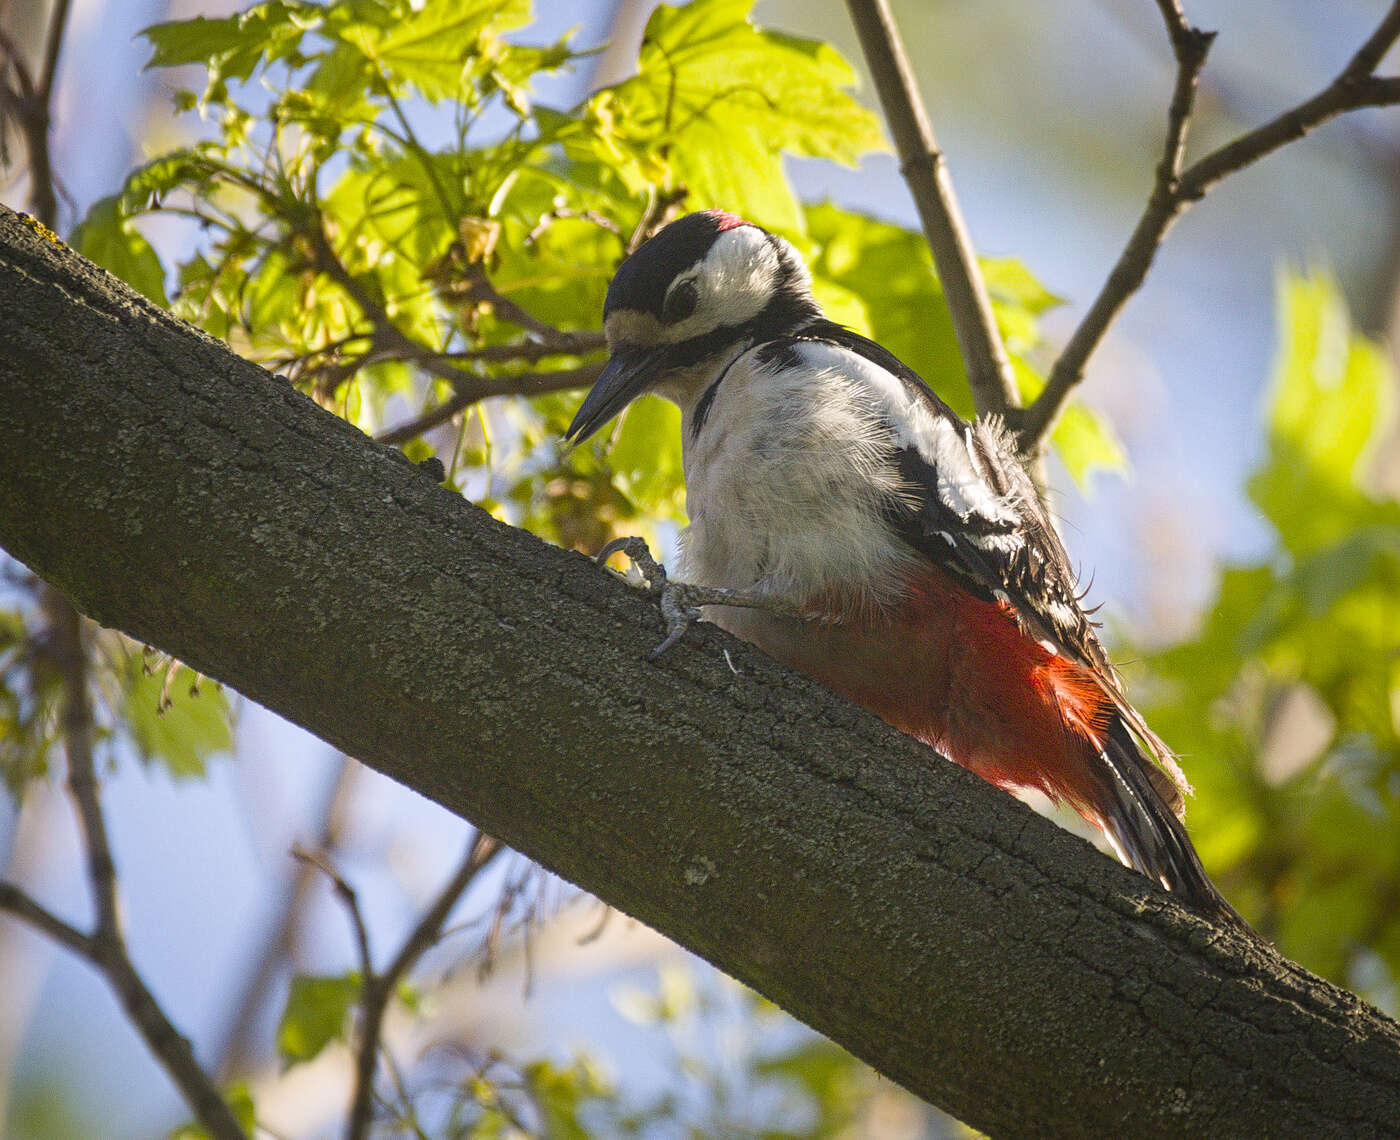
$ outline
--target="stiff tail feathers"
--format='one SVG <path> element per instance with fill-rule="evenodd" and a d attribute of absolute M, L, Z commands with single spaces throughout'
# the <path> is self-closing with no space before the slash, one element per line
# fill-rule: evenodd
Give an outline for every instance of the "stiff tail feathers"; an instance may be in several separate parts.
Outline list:
<path fill-rule="evenodd" d="M 1114 714 L 1105 736 L 1101 756 L 1105 766 L 1103 785 L 1104 801 L 1098 807 L 1103 829 L 1122 860 L 1209 916 L 1253 935 L 1254 931 L 1211 882 L 1180 819 L 1159 790 L 1161 770 L 1144 752 L 1121 716 Z"/>

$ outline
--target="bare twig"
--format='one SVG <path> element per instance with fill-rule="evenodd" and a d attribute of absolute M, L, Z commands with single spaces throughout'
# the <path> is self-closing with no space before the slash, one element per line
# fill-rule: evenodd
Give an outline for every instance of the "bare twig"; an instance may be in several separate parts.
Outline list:
<path fill-rule="evenodd" d="M 982 276 L 956 198 L 943 153 L 938 148 L 886 0 L 846 0 L 897 149 L 901 171 L 913 197 L 934 259 L 967 371 L 974 402 L 979 414 L 1003 413 L 1019 407 L 1020 400 Z"/>
<path fill-rule="evenodd" d="M 504 395 L 534 396 L 551 392 L 586 387 L 596 380 L 602 369 L 601 363 L 570 370 L 477 378 L 459 372 L 459 378 L 453 381 L 456 390 L 451 398 L 411 420 L 380 433 L 376 438 L 379 442 L 394 445 L 406 442 L 447 421 L 469 406 L 487 398 Z"/>
<path fill-rule="evenodd" d="M 49 624 L 46 652 L 62 676 L 62 721 L 69 772 L 69 785 L 83 833 L 86 861 L 97 916 L 94 932 L 85 934 L 53 915 L 13 884 L 0 885 L 0 907 L 28 922 L 94 964 L 103 973 L 134 1024 L 204 1126 L 218 1140 L 246 1140 L 244 1132 L 207 1073 L 199 1066 L 190 1043 L 174 1026 L 132 963 L 121 931 L 117 878 L 102 810 L 93 750 L 94 735 L 87 653 L 80 616 L 65 595 L 50 587 L 44 587 L 42 597 Z"/>
<path fill-rule="evenodd" d="M 92 959 L 94 954 L 92 938 L 55 915 L 40 904 L 17 885 L 0 881 L 0 909 L 8 912 L 23 920 L 39 931 L 83 957 Z"/>
<path fill-rule="evenodd" d="M 573 331 L 559 334 L 552 342 L 528 341 L 497 345 L 489 345 L 470 350 L 433 354 L 439 359 L 447 361 L 475 361 L 496 363 L 520 360 L 533 363 L 547 356 L 582 354 L 597 351 L 606 347 L 606 338 L 601 332 L 585 331 Z M 376 359 L 386 359 L 379 355 Z"/>
<path fill-rule="evenodd" d="M 1376 29 L 1333 81 L 1319 93 L 1217 149 L 1183 170 L 1182 157 L 1198 82 L 1213 35 L 1190 26 L 1178 0 L 1158 0 L 1177 62 L 1177 78 L 1169 110 L 1165 150 L 1147 206 L 1105 283 L 1051 370 L 1045 389 L 1031 406 L 1012 418 L 1023 453 L 1034 453 L 1041 445 L 1073 389 L 1081 382 L 1086 363 L 1126 303 L 1140 288 L 1172 223 L 1218 182 L 1306 134 L 1330 119 L 1354 109 L 1400 103 L 1400 78 L 1376 76 L 1373 72 L 1400 34 L 1400 0 L 1395 1 Z"/>
<path fill-rule="evenodd" d="M 477 830 L 473 835 L 459 868 L 444 886 L 411 932 L 388 967 L 381 973 L 375 973 L 367 962 L 365 969 L 356 1054 L 355 1083 L 345 1135 L 347 1140 L 363 1140 L 368 1134 L 373 1114 L 373 1087 L 385 1014 L 401 980 L 409 973 L 424 953 L 438 941 L 449 914 L 458 900 L 479 873 L 503 848 L 497 841 Z"/>
<path fill-rule="evenodd" d="M 462 285 L 459 299 L 490 305 L 499 317 L 540 338 L 543 345 L 548 346 L 571 343 L 570 335 L 531 314 L 498 290 L 480 266 L 474 266 L 469 278 Z"/>
<path fill-rule="evenodd" d="M 296 953 L 317 869 L 313 864 L 300 863 L 285 889 L 277 921 L 251 971 L 239 997 L 235 1003 L 223 1046 L 215 1052 L 220 1059 L 216 1070 L 226 1079 L 230 1079 L 241 1070 L 250 1051 L 250 1039 L 271 987 L 283 964 Z M 347 758 L 342 758 L 327 789 L 316 844 L 317 849 L 333 853 L 340 845 L 361 766 Z"/>
<path fill-rule="evenodd" d="M 190 1044 L 170 1022 L 128 958 L 123 944 L 83 933 L 48 910 L 16 885 L 0 882 L 0 909 L 11 913 L 85 959 L 101 970 L 154 1054 L 173 1079 L 200 1120 L 216 1140 L 247 1140 L 244 1133 L 219 1093 L 195 1059 Z"/>
<path fill-rule="evenodd" d="M 661 191 L 654 187 L 650 189 L 648 204 L 626 244 L 626 253 L 630 255 L 663 226 L 676 217 L 689 192 L 687 187 L 682 185 L 668 191 Z"/>
<path fill-rule="evenodd" d="M 56 182 L 48 140 L 51 123 L 51 96 L 68 16 L 69 0 L 56 0 L 49 25 L 41 71 L 36 81 L 15 44 L 8 37 L 0 36 L 0 52 L 7 58 L 15 75 L 18 91 L 6 86 L 0 88 L 0 104 L 7 106 L 25 140 L 29 179 L 30 208 L 36 217 L 51 229 L 57 227 L 57 205 Z"/>
<path fill-rule="evenodd" d="M 70 0 L 55 0 L 47 37 L 43 63 L 37 90 L 37 96 L 47 110 L 49 106 L 70 7 Z"/>
<path fill-rule="evenodd" d="M 367 928 L 358 900 L 357 892 L 341 874 L 325 852 L 308 850 L 299 844 L 294 844 L 291 853 L 296 860 L 321 872 L 329 879 L 335 893 L 344 906 L 352 927 L 363 976 L 368 981 L 373 975 L 373 962 Z"/>

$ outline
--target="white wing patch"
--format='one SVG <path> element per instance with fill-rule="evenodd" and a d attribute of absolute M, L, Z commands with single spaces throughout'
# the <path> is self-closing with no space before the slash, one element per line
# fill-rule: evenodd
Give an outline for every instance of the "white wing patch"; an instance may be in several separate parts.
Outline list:
<path fill-rule="evenodd" d="M 1021 520 L 1014 503 L 1002 498 L 988 480 L 972 445 L 970 431 L 930 412 L 926 405 L 907 389 L 903 381 L 871 361 L 839 346 L 814 341 L 798 343 L 797 349 L 813 368 L 840 372 L 865 387 L 875 400 L 877 414 L 894 428 L 893 441 L 897 447 L 914 447 L 937 474 L 937 494 L 944 506 L 965 521 L 974 517 L 998 527 L 1016 528 Z"/>

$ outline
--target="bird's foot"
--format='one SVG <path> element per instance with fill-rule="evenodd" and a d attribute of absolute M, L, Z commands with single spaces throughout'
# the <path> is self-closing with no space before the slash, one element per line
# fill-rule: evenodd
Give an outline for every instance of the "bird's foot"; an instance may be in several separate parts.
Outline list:
<path fill-rule="evenodd" d="M 701 618 L 703 605 L 721 605 L 763 609 L 785 616 L 806 616 L 800 608 L 770 594 L 722 587 L 703 586 L 669 579 L 663 565 L 654 558 L 644 540 L 637 536 L 611 540 L 598 553 L 595 560 L 602 564 L 614 553 L 624 553 L 639 571 L 650 589 L 658 591 L 668 635 L 648 655 L 649 660 L 656 661 L 678 642 L 693 623 Z"/>

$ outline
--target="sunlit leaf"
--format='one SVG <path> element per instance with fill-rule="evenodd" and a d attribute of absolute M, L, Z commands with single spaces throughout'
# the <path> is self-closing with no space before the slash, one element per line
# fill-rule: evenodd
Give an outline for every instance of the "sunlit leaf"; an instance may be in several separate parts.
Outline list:
<path fill-rule="evenodd" d="M 351 1010 L 360 998 L 362 986 L 359 972 L 352 971 L 343 975 L 327 976 L 299 975 L 293 978 L 277 1032 L 278 1051 L 285 1067 L 313 1059 L 330 1043 L 344 1036 Z"/>
<path fill-rule="evenodd" d="M 132 658 L 122 690 L 122 726 L 144 761 L 161 765 L 176 777 L 202 777 L 206 761 L 213 755 L 232 750 L 229 706 L 221 688 L 209 681 L 195 685 L 196 674 L 187 667 L 174 662 L 145 674 L 138 659 Z"/>
<path fill-rule="evenodd" d="M 362 19 L 336 26 L 336 35 L 344 42 L 353 45 L 391 80 L 411 86 L 431 102 L 455 96 L 463 89 L 464 72 L 470 61 L 488 51 L 494 36 L 525 24 L 529 18 L 529 0 L 428 0 L 418 10 L 410 10 L 392 22 Z"/>
<path fill-rule="evenodd" d="M 1270 463 L 1250 481 L 1250 496 L 1278 529 L 1286 547 L 1294 554 L 1306 553 L 1343 536 L 1366 506 L 1367 498 L 1358 481 L 1379 426 L 1387 422 L 1395 379 L 1384 350 L 1353 332 L 1341 291 L 1330 275 L 1317 270 L 1308 276 L 1282 274 L 1278 282 L 1279 345 L 1271 388 L 1268 419 Z"/>
<path fill-rule="evenodd" d="M 609 454 L 617 486 L 626 493 L 640 510 L 650 515 L 681 520 L 683 516 L 683 496 L 678 492 L 683 483 L 680 412 L 675 405 L 654 395 L 637 401 L 628 410 Z"/>
<path fill-rule="evenodd" d="M 1283 952 L 1343 983 L 1364 944 L 1392 974 L 1400 964 L 1400 921 L 1388 896 L 1400 887 L 1400 708 L 1395 697 L 1400 623 L 1400 506 L 1365 490 L 1366 461 L 1385 422 L 1389 369 L 1378 349 L 1353 333 L 1341 296 L 1327 274 L 1281 278 L 1279 348 L 1268 409 L 1269 450 L 1250 484 L 1251 494 L 1275 528 L 1279 542 L 1257 565 L 1228 568 L 1197 636 L 1148 658 L 1156 691 L 1148 711 L 1155 728 L 1182 753 L 1199 795 L 1189 814 L 1202 857 L 1248 914 L 1265 924 Z M 1281 745 L 1283 696 L 1300 687 L 1310 693 L 1325 753 L 1283 781 L 1269 777 L 1270 753 Z"/>
<path fill-rule="evenodd" d="M 797 231 L 802 221 L 781 165 L 782 153 L 828 158 L 854 164 L 864 153 L 884 146 L 876 117 L 848 93 L 855 77 L 849 66 L 829 45 L 757 28 L 748 23 L 750 0 L 698 0 L 682 7 L 658 6 L 647 23 L 637 75 L 605 93 L 595 106 L 608 112 L 618 147 L 639 146 L 636 162 L 653 155 L 673 169 L 675 180 L 690 189 L 690 206 L 718 206 L 748 214 L 780 229 Z"/>
<path fill-rule="evenodd" d="M 1099 470 L 1122 473 L 1128 470 L 1127 457 L 1121 443 L 1103 414 L 1079 402 L 1066 407 L 1053 431 L 1052 442 L 1056 453 L 1077 485 L 1086 490 L 1092 486 L 1091 475 Z"/>
<path fill-rule="evenodd" d="M 204 101 L 224 99 L 227 80 L 246 80 L 262 65 L 294 55 L 307 29 L 318 24 L 324 13 L 321 5 L 300 0 L 272 0 L 253 6 L 240 13 L 222 19 L 200 17 L 151 25 L 140 33 L 153 47 L 147 68 L 202 63 L 208 68 L 209 78 Z"/>

